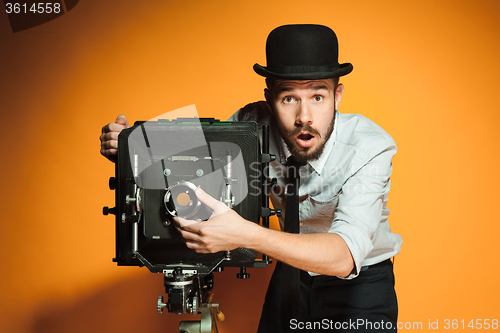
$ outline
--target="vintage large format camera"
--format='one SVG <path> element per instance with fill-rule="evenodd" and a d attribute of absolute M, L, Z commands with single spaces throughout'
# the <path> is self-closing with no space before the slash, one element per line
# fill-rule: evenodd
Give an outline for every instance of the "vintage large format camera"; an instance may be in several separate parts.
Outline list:
<path fill-rule="evenodd" d="M 213 308 L 219 312 L 217 303 L 211 303 L 211 290 L 213 286 L 213 272 L 221 271 L 225 267 L 241 267 L 237 278 L 249 278 L 246 267 L 266 267 L 270 259 L 264 255 L 259 259 L 255 251 L 242 248 L 210 254 L 200 254 L 188 248 L 174 226 L 172 216 L 180 216 L 190 220 L 203 221 L 211 217 L 212 211 L 197 199 L 195 189 L 199 186 L 213 197 L 223 202 L 246 219 L 268 227 L 269 216 L 278 213 L 269 208 L 269 188 L 272 184 L 267 175 L 268 164 L 273 158 L 268 152 L 268 128 L 264 125 L 259 141 L 259 131 L 256 122 L 221 122 L 212 118 L 182 118 L 184 119 L 136 122 L 134 126 L 121 132 L 119 136 L 119 148 L 116 162 L 115 177 L 110 178 L 110 188 L 116 191 L 116 206 L 112 208 L 104 207 L 103 214 L 116 214 L 116 263 L 121 266 L 146 266 L 151 272 L 164 274 L 164 286 L 169 297 L 166 303 L 161 295 L 156 303 L 159 314 L 165 309 L 176 314 L 184 313 L 201 314 L 201 321 L 182 321 L 179 326 L 180 332 L 211 332 L 215 324 Z"/>

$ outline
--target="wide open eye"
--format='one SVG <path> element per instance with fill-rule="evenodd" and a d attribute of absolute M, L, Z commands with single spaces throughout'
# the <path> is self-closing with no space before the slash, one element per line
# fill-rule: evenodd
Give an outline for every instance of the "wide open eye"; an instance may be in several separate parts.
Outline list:
<path fill-rule="evenodd" d="M 323 101 L 323 96 L 319 95 L 315 95 L 314 97 L 314 101 L 319 102 Z"/>
<path fill-rule="evenodd" d="M 294 97 L 290 96 L 285 96 L 283 99 L 283 103 L 291 103 L 295 100 Z"/>

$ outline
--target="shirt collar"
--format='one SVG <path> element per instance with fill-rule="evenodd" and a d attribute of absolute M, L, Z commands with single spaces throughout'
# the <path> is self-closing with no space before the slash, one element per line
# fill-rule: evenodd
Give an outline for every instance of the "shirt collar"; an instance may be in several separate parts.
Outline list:
<path fill-rule="evenodd" d="M 318 159 L 307 162 L 314 170 L 318 175 L 321 175 L 322 170 L 324 167 L 332 149 L 333 149 L 335 141 L 337 129 L 337 122 L 339 113 L 336 109 L 334 116 L 335 117 L 334 122 L 334 127 L 332 133 L 325 146 L 322 155 Z M 280 136 L 282 148 L 283 153 L 284 151 L 285 159 L 281 163 L 285 163 L 286 161 L 291 155 L 284 141 Z"/>

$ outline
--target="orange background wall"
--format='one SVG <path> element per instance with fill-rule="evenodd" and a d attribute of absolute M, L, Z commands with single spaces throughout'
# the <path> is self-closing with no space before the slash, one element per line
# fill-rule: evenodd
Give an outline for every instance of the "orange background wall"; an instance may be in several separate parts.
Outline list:
<path fill-rule="evenodd" d="M 196 104 L 200 116 L 226 118 L 245 103 L 262 99 L 263 79 L 251 70 L 254 62 L 265 64 L 264 44 L 268 33 L 276 26 L 289 23 L 317 23 L 330 26 L 339 34 L 341 62 L 353 62 L 354 72 L 341 80 L 347 88 L 340 110 L 347 113 L 362 113 L 384 127 L 398 142 L 389 204 L 391 227 L 404 238 L 402 253 L 396 257 L 395 270 L 401 323 L 437 321 L 444 331 L 444 319 L 500 319 L 498 274 L 500 222 L 498 208 L 500 181 L 499 173 L 500 117 L 498 102 L 500 63 L 500 4 L 497 0 L 343 1 L 238 1 L 82 0 L 72 11 L 49 23 L 13 35 L 5 14 L 0 13 L 0 107 L 3 125 L 0 132 L 1 204 L 0 332 L 176 332 L 178 321 L 193 316 L 156 315 L 156 297 L 163 293 L 162 277 L 136 267 L 118 267 L 110 261 L 114 255 L 114 219 L 100 215 L 102 206 L 113 206 L 114 194 L 107 189 L 107 180 L 114 172 L 113 166 L 98 154 L 100 128 L 122 112 L 131 120 L 147 120 L 185 105 Z M 215 298 L 228 318 L 219 327 L 220 332 L 255 332 L 271 268 L 251 270 L 251 280 L 237 281 L 231 268 L 216 276 Z"/>

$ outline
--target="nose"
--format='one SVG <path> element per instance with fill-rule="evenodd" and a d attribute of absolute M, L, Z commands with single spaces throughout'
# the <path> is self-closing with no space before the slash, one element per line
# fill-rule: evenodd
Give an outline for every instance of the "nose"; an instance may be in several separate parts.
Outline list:
<path fill-rule="evenodd" d="M 296 116 L 295 124 L 298 126 L 302 126 L 307 124 L 311 125 L 313 121 L 312 112 L 310 105 L 309 104 L 305 102 L 301 102 Z"/>

